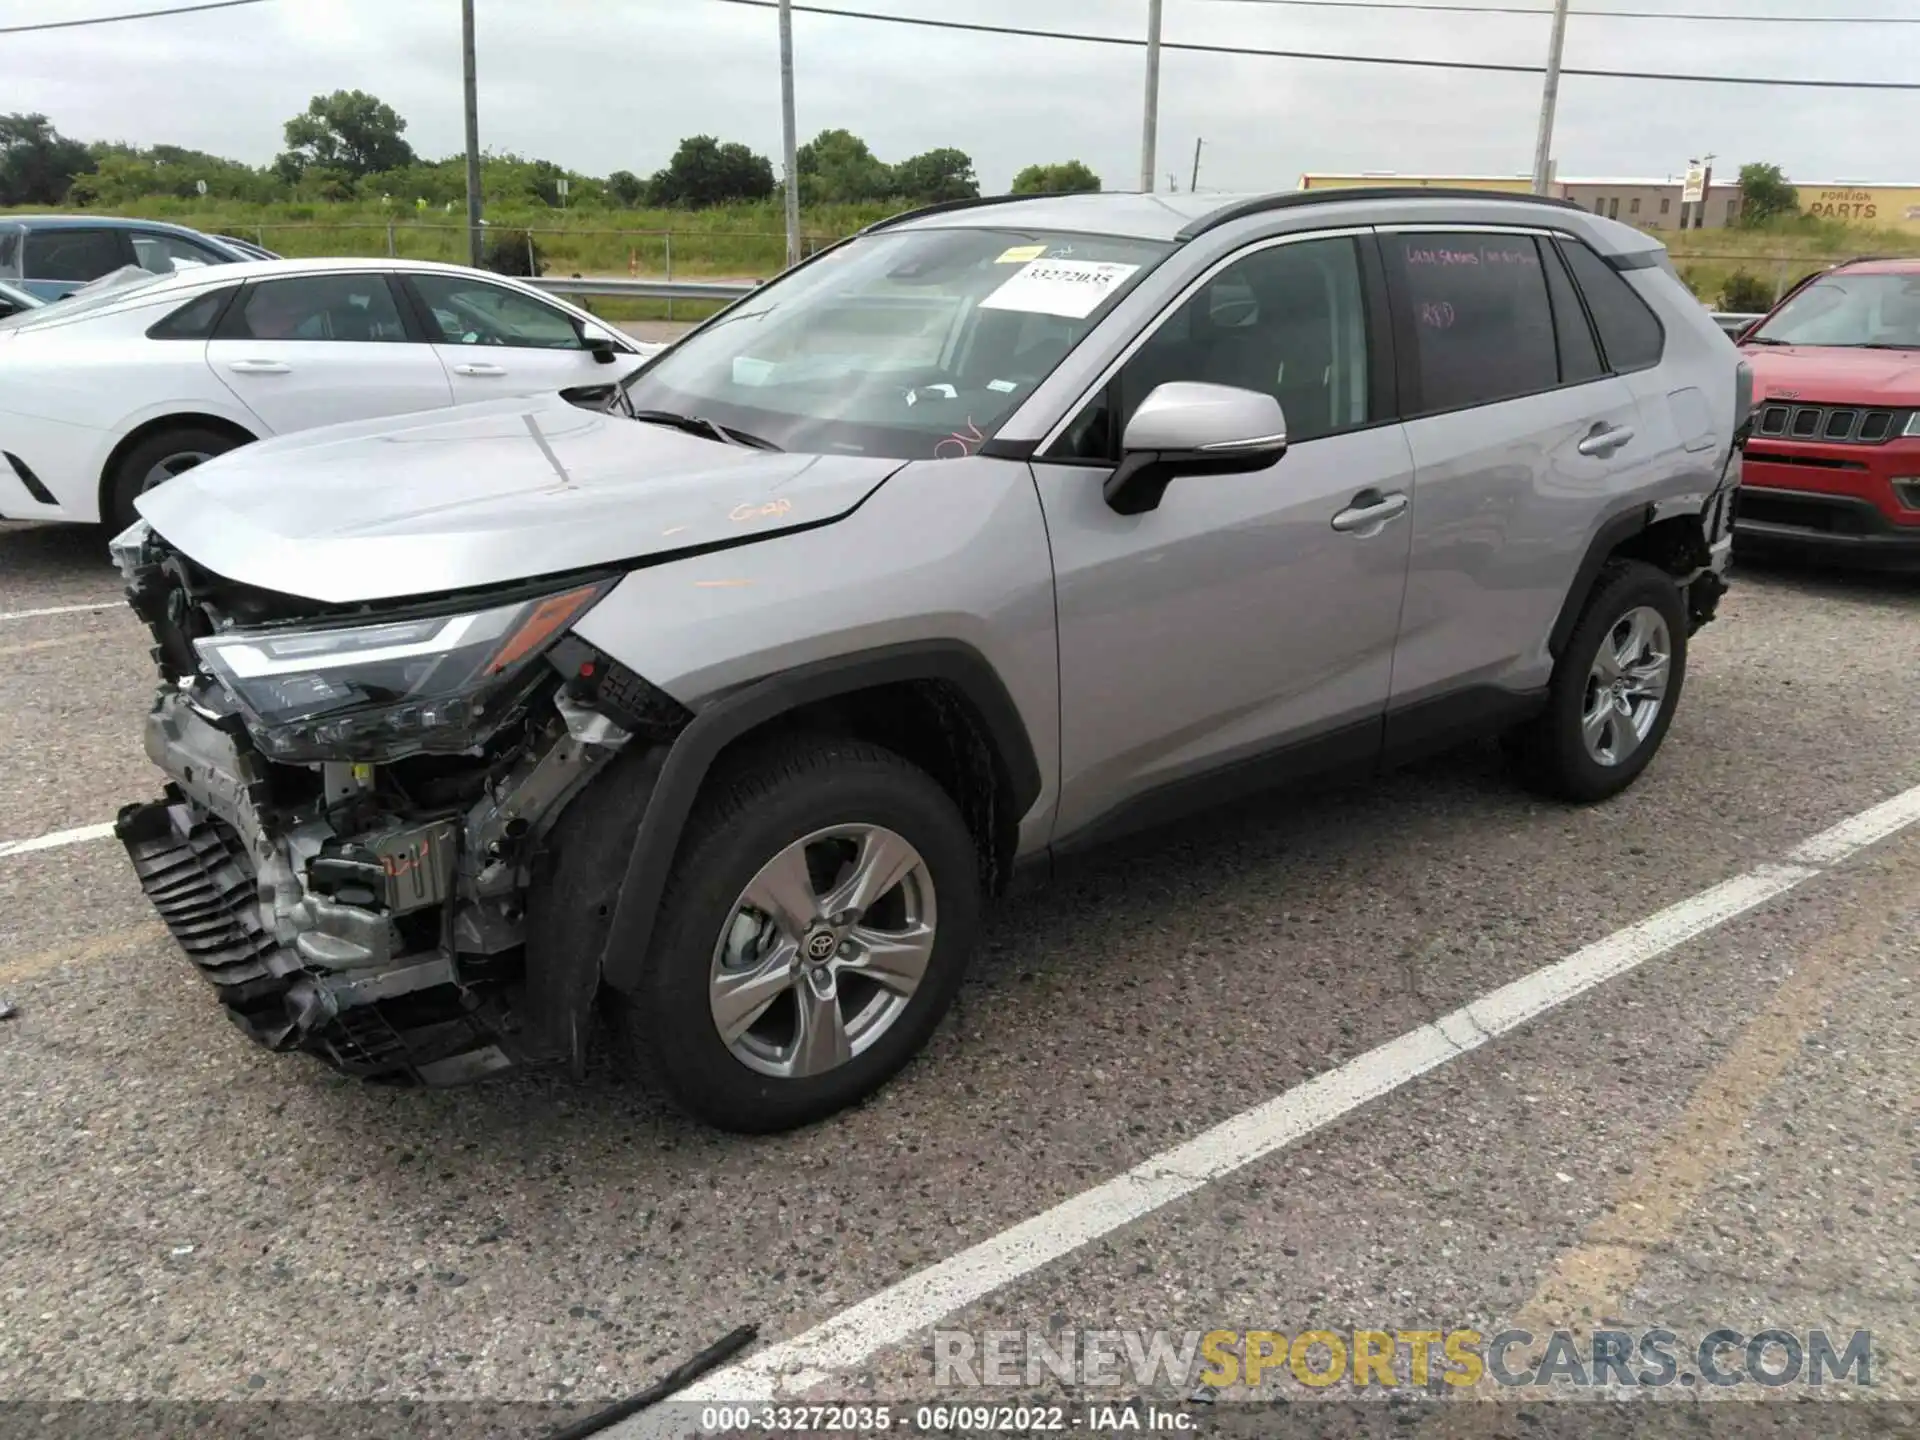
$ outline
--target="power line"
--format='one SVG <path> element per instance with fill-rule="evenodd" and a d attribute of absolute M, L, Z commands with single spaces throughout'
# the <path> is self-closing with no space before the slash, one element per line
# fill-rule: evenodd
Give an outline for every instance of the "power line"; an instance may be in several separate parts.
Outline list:
<path fill-rule="evenodd" d="M 1162 40 L 1162 49 L 1202 53 L 1407 68 L 1460 70 L 1521 75 L 1544 75 L 1545 66 L 1485 61 L 1460 61 L 1328 53 Z M 1677 83 L 1780 87 L 1831 90 L 1920 92 L 1920 81 L 1855 81 L 1565 68 L 1561 75 L 1606 79 L 1634 79 Z M 1148 43 L 1140 38 L 1033 29 L 907 16 L 795 3 L 791 7 L 794 12 L 953 31 L 1142 48 Z M 720 3 L 767 9 L 778 8 L 779 0 L 714 0 Z"/>
<path fill-rule="evenodd" d="M 266 0 L 209 0 L 205 3 L 71 20 L 46 22 L 0 27 L 0 35 L 68 29 L 218 10 L 266 2 Z"/>
<path fill-rule="evenodd" d="M 1571 9 L 1569 14 L 1589 18 L 1739 23 L 1920 25 L 1920 16 L 1900 16 L 1743 15 L 1719 13 Z M 1233 3 L 1344 10 L 1377 11 L 1415 11 L 1437 13 L 1506 15 L 1549 17 L 1553 10 L 1537 6 L 1433 3 L 1429 0 L 1215 0 L 1215 3 Z"/>

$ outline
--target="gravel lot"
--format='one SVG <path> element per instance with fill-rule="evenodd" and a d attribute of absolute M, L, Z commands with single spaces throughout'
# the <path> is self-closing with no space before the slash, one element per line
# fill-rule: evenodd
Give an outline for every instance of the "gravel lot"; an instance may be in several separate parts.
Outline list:
<path fill-rule="evenodd" d="M 742 1323 L 785 1338 L 1291 1087 L 1674 903 L 1787 853 L 1812 834 L 1920 783 L 1920 580 L 1744 569 L 1716 624 L 1696 638 L 1683 704 L 1664 751 L 1634 791 L 1585 811 L 1539 803 L 1511 783 L 1493 746 L 1466 749 L 1365 787 L 1258 802 L 1141 840 L 997 914 L 980 963 L 930 1051 L 872 1105 L 812 1130 L 757 1142 L 703 1132 L 599 1073 L 580 1085 L 538 1075 L 437 1094 L 361 1088 L 303 1059 L 265 1055 L 230 1028 L 147 909 L 113 840 L 93 839 L 0 857 L 0 995 L 20 1008 L 0 1029 L 7 1123 L 0 1172 L 0 1400 L 605 1401 L 628 1394 Z M 941 1324 L 969 1331 L 1584 1327 L 1871 1329 L 1876 1396 L 1920 1402 L 1920 833 L 1917 826 L 1215 1183 L 1016 1280 Z M 0 846 L 101 822 L 157 788 L 137 742 L 150 688 L 145 632 L 117 601 L 98 532 L 0 524 Z M 922 1331 L 821 1382 L 824 1397 L 930 1398 L 930 1338 Z M 993 1397 L 1080 1398 L 1053 1382 Z M 1229 1392 L 1204 1418 L 1244 1420 Z"/>

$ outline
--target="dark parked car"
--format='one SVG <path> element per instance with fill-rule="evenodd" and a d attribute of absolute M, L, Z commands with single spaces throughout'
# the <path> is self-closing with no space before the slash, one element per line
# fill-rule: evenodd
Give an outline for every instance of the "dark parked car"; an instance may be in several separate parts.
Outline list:
<path fill-rule="evenodd" d="M 111 216 L 13 216 L 0 218 L 0 279 L 44 300 L 59 299 L 85 284 L 124 266 L 136 266 L 160 274 L 199 266 L 227 264 L 261 258 L 255 248 L 162 222 L 113 217 Z"/>

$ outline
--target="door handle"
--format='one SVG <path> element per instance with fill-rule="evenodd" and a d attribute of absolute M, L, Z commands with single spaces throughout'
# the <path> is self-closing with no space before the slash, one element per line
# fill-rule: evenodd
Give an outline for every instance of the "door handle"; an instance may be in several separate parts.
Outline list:
<path fill-rule="evenodd" d="M 1577 444 L 1577 451 L 1586 456 L 1597 456 L 1606 454 L 1630 441 L 1635 433 L 1631 427 L 1618 426 L 1597 428 Z"/>
<path fill-rule="evenodd" d="M 505 367 L 487 363 L 465 362 L 457 364 L 453 367 L 455 373 L 464 376 L 495 377 L 507 375 Z"/>
<path fill-rule="evenodd" d="M 1331 527 L 1339 533 L 1371 533 L 1379 527 L 1403 514 L 1409 507 L 1409 499 L 1403 491 L 1385 494 L 1373 488 L 1358 493 L 1347 508 L 1332 517 Z"/>
<path fill-rule="evenodd" d="M 286 362 L 262 359 L 242 359 L 229 362 L 229 369 L 239 373 L 262 374 L 283 374 L 290 373 L 291 367 Z"/>

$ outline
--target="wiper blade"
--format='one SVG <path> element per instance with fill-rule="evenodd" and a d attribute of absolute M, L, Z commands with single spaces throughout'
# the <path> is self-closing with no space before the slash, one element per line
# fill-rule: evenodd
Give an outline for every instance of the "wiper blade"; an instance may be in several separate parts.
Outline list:
<path fill-rule="evenodd" d="M 630 418 L 641 422 L 665 425 L 690 433 L 747 448 L 769 451 L 779 451 L 781 447 L 762 437 L 724 425 L 707 417 L 653 409 L 628 411 Z"/>
<path fill-rule="evenodd" d="M 1770 337 L 1756 337 L 1750 336 L 1743 340 L 1742 344 L 1769 346 L 1786 346 L 1797 343 Z"/>

